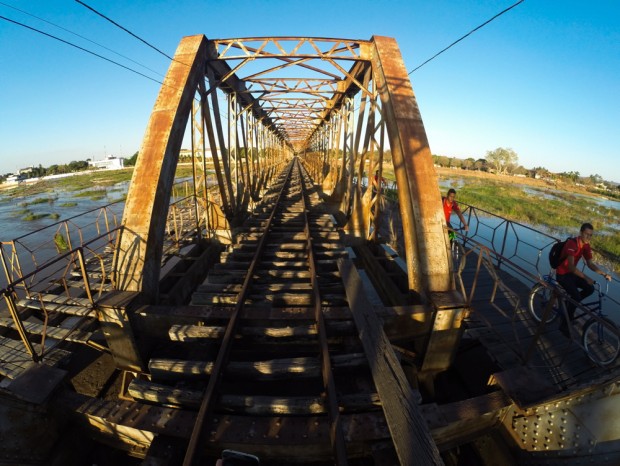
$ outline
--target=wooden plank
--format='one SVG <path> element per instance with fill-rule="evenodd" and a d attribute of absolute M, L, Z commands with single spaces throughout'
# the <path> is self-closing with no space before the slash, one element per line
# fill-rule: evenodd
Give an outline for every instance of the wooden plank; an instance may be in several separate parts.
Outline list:
<path fill-rule="evenodd" d="M 260 381 L 288 380 L 292 377 L 296 379 L 303 378 L 312 378 L 320 376 L 321 365 L 318 357 L 299 357 L 297 358 L 283 358 L 264 361 L 231 361 L 226 367 L 225 372 L 227 376 L 240 377 Z M 193 379 L 204 379 L 210 375 L 213 367 L 213 361 L 191 361 L 175 359 L 158 359 L 154 358 L 149 361 L 149 372 L 154 380 Z M 352 353 L 340 355 L 336 354 L 331 357 L 333 367 L 339 370 L 349 369 L 367 366 L 367 359 L 363 353 Z"/>
<path fill-rule="evenodd" d="M 181 304 L 186 302 L 196 287 L 205 277 L 206 271 L 210 269 L 217 260 L 221 247 L 213 246 L 208 246 L 198 257 L 184 257 L 185 262 L 180 270 L 182 273 L 182 278 L 175 281 L 173 285 L 165 288 L 166 298 L 162 297 L 164 293 L 160 293 L 160 297 L 162 301 L 168 304 Z M 187 261 L 191 259 L 189 267 L 187 267 Z M 198 254 L 198 249 L 191 251 Z M 160 278 L 160 283 L 163 283 L 164 278 Z"/>
<path fill-rule="evenodd" d="M 381 400 L 385 417 L 401 464 L 411 465 L 416 464 L 443 464 L 439 451 L 432 438 L 430 432 L 417 404 L 416 399 L 390 343 L 382 329 L 382 325 L 365 296 L 360 278 L 351 261 L 340 259 L 338 264 L 347 292 L 347 296 L 370 367 L 375 385 Z"/>
<path fill-rule="evenodd" d="M 493 374 L 491 384 L 498 384 L 508 396 L 521 408 L 526 408 L 537 404 L 558 394 L 558 387 L 553 384 L 545 375 L 532 368 L 521 366 L 502 372 Z"/>
<path fill-rule="evenodd" d="M 144 372 L 145 366 L 142 360 L 129 318 L 128 313 L 135 298 L 139 296 L 139 292 L 127 291 L 117 291 L 105 295 L 98 303 L 98 316 L 102 330 L 105 336 L 108 345 L 114 357 L 118 367 L 124 369 L 134 372 Z"/>
<path fill-rule="evenodd" d="M 47 327 L 39 323 L 28 321 L 22 321 L 25 331 L 31 334 L 41 335 L 45 332 L 47 338 L 82 343 L 87 343 L 92 336 L 92 333 L 80 330 L 74 330 L 55 327 Z M 15 324 L 12 318 L 0 318 L 0 325 L 9 328 L 15 328 Z"/>
<path fill-rule="evenodd" d="M 497 361 L 505 371 L 522 370 L 523 362 L 518 356 L 524 357 L 529 354 L 528 367 L 535 367 L 542 377 L 555 386 L 569 387 L 588 383 L 605 373 L 605 369 L 593 366 L 578 343 L 570 341 L 557 330 L 559 322 L 553 322 L 543 329 L 531 353 L 528 352 L 537 330 L 537 324 L 533 321 L 526 308 L 529 293 L 531 286 L 522 283 L 502 270 L 488 270 L 489 265 L 486 262 L 480 272 L 474 303 L 475 309 L 468 320 L 467 327 L 477 326 L 486 325 L 485 331 L 480 326 L 472 331 L 486 347 L 490 356 Z M 472 256 L 473 260 L 468 262 L 468 270 L 462 275 L 470 284 L 474 276 L 473 271 L 476 256 Z M 496 293 L 492 303 L 488 294 L 495 289 Z M 579 337 L 580 329 L 578 323 L 575 328 Z"/>
<path fill-rule="evenodd" d="M 436 309 L 430 337 L 425 353 L 421 372 L 431 375 L 449 368 L 453 361 L 460 341 L 462 333 L 460 329 L 463 318 L 465 314 L 464 302 L 460 294 L 454 291 L 438 292 L 431 293 L 431 300 Z"/>
<path fill-rule="evenodd" d="M 314 303 L 311 294 L 281 292 L 256 294 L 253 290 L 247 297 L 244 303 L 248 305 L 269 302 L 278 307 L 285 307 L 310 306 Z M 194 292 L 192 295 L 191 305 L 237 305 L 237 295 L 227 294 Z M 347 304 L 344 295 L 324 293 L 321 297 L 321 301 L 322 305 L 343 306 Z"/>
<path fill-rule="evenodd" d="M 245 326 L 238 328 L 237 336 L 263 338 L 305 338 L 314 337 L 318 334 L 316 324 L 303 325 L 280 327 L 263 327 Z M 174 325 L 170 327 L 169 336 L 172 341 L 185 341 L 222 338 L 227 327 L 220 326 L 188 325 Z M 331 336 L 336 337 L 345 334 L 352 334 L 355 328 L 352 322 L 348 321 L 341 322 L 335 321 L 328 324 Z"/>
<path fill-rule="evenodd" d="M 5 388 L 18 398 L 36 404 L 43 404 L 64 379 L 67 375 L 67 371 L 55 368 L 45 364 L 33 364 L 26 369 L 9 384 Z"/>
<path fill-rule="evenodd" d="M 396 306 L 408 304 L 408 298 L 389 277 L 386 270 L 382 266 L 379 261 L 367 247 L 358 248 L 360 257 L 365 265 L 365 271 L 377 288 L 382 299 L 392 305 Z"/>
<path fill-rule="evenodd" d="M 92 307 L 92 304 L 89 299 L 86 298 L 68 297 L 64 295 L 50 294 L 48 293 L 39 295 L 35 294 L 30 300 L 35 301 L 42 301 L 46 303 L 52 303 L 70 305 L 86 307 Z"/>
<path fill-rule="evenodd" d="M 311 292 L 312 288 L 311 283 L 272 283 L 270 284 L 253 286 L 252 289 L 255 293 L 257 290 L 269 292 L 284 291 L 290 292 L 295 291 Z M 197 287 L 195 291 L 201 293 L 221 293 L 238 294 L 241 290 L 241 284 L 202 284 Z"/>
<path fill-rule="evenodd" d="M 19 341 L 2 338 L 0 341 L 0 374 L 13 380 L 26 370 L 36 364 L 26 350 L 23 343 Z"/>
<path fill-rule="evenodd" d="M 18 306 L 19 306 L 31 309 L 42 310 L 44 309 L 49 312 L 56 312 L 69 315 L 96 317 L 96 312 L 90 303 L 87 307 L 79 305 L 65 304 L 50 302 L 43 302 L 43 305 L 38 299 L 23 299 L 17 302 Z"/>
<path fill-rule="evenodd" d="M 26 350 L 24 344 L 21 340 L 15 340 L 3 337 L 0 337 L 0 374 L 12 380 L 34 364 L 31 357 Z M 71 353 L 67 351 L 56 348 L 50 351 L 45 357 L 42 362 L 51 366 L 55 366 L 68 357 Z M 41 346 L 37 344 L 33 344 L 34 349 L 40 354 Z M 45 343 L 48 349 L 52 347 L 53 343 L 49 341 Z"/>
<path fill-rule="evenodd" d="M 212 451 L 219 454 L 223 448 L 240 449 L 254 452 L 261 456 L 297 459 L 301 458 L 328 461 L 333 460 L 333 452 L 329 443 L 329 426 L 326 416 L 245 416 L 222 414 L 210 418 L 204 430 L 217 433 L 204 439 L 203 452 Z M 93 426 L 108 434 L 111 440 L 118 437 L 118 431 L 135 439 L 151 439 L 155 433 L 185 439 L 190 437 L 196 416 L 196 411 L 147 405 L 143 403 L 128 401 L 104 401 L 67 392 L 54 398 L 55 405 L 69 413 L 87 426 Z M 380 410 L 367 413 L 343 414 L 342 422 L 347 438 L 347 448 L 351 453 L 368 454 L 367 444 L 382 441 L 389 441 L 390 437 Z M 307 435 L 298 435 L 301 431 Z M 283 464 L 288 464 L 283 458 Z"/>
<path fill-rule="evenodd" d="M 307 415 L 328 414 L 324 398 L 299 396 L 289 397 L 229 395 L 223 394 L 217 400 L 218 408 L 226 411 L 244 415 Z M 195 408 L 199 406 L 204 392 L 200 390 L 182 389 L 174 388 L 140 379 L 133 379 L 128 388 L 128 393 L 137 401 L 141 400 L 166 405 L 174 405 L 182 407 Z M 366 394 L 350 394 L 339 396 L 339 406 L 342 412 L 349 412 L 370 411 L 380 407 L 379 396 L 373 393 Z"/>

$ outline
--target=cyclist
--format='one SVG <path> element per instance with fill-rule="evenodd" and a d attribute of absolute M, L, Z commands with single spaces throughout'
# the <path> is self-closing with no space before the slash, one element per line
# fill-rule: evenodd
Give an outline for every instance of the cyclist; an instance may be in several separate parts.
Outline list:
<path fill-rule="evenodd" d="M 379 170 L 376 170 L 373 178 L 372 189 L 373 199 L 378 192 L 379 186 L 383 189 L 385 187 L 386 183 L 386 182 L 385 178 L 379 176 Z"/>
<path fill-rule="evenodd" d="M 457 215 L 461 221 L 464 226 L 465 231 L 468 231 L 469 229 L 468 225 L 455 199 L 456 195 L 456 189 L 450 188 L 447 193 L 446 197 L 442 197 L 442 201 L 444 213 L 449 231 L 449 237 L 451 241 L 456 239 L 456 235 L 453 230 L 450 220 L 453 210 Z"/>
<path fill-rule="evenodd" d="M 606 280 L 611 281 L 611 276 L 599 268 L 592 260 L 592 254 L 590 243 L 593 233 L 593 226 L 589 223 L 585 223 L 581 226 L 579 236 L 567 240 L 562 250 L 561 257 L 564 258 L 556 270 L 556 277 L 558 282 L 574 301 L 580 302 L 594 292 L 594 280 L 577 268 L 578 261 L 583 257 L 586 264 L 590 270 L 603 276 Z M 569 318 L 572 321 L 574 317 L 576 306 L 574 302 L 567 302 L 567 310 Z M 564 333 L 568 335 L 568 329 L 567 322 L 563 321 L 559 329 Z"/>

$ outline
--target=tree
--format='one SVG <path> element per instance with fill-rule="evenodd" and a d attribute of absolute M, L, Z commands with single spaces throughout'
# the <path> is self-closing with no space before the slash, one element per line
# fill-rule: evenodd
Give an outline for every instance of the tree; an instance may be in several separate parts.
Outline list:
<path fill-rule="evenodd" d="M 133 155 L 132 157 L 124 159 L 124 165 L 127 166 L 135 166 L 138 155 L 138 151 L 136 151 Z"/>
<path fill-rule="evenodd" d="M 551 177 L 550 176 L 550 174 L 549 170 L 543 167 L 534 167 L 531 171 L 532 175 L 530 175 L 534 178 L 542 179 Z"/>
<path fill-rule="evenodd" d="M 42 177 L 46 175 L 46 169 L 42 167 L 42 166 L 40 163 L 38 167 L 33 167 L 31 171 L 31 176 L 34 178 Z"/>
<path fill-rule="evenodd" d="M 487 161 L 484 159 L 479 159 L 475 161 L 474 165 L 474 169 L 480 171 L 488 171 Z"/>
<path fill-rule="evenodd" d="M 580 173 L 578 172 L 573 171 L 569 172 L 563 172 L 559 174 L 560 177 L 565 178 L 566 178 L 574 183 L 578 183 L 577 182 L 580 178 Z"/>
<path fill-rule="evenodd" d="M 591 174 L 589 178 L 591 183 L 591 184 L 596 185 L 602 184 L 604 180 L 603 179 L 600 175 L 596 174 L 592 175 Z"/>
<path fill-rule="evenodd" d="M 75 172 L 83 170 L 86 170 L 88 167 L 88 162 L 84 161 L 71 161 L 68 165 L 68 171 L 71 172 Z"/>
<path fill-rule="evenodd" d="M 511 166 L 516 165 L 518 161 L 518 156 L 515 151 L 510 148 L 504 148 L 500 147 L 492 151 L 487 151 L 486 158 L 487 162 L 495 169 L 496 173 L 501 174 L 505 174 Z"/>
<path fill-rule="evenodd" d="M 475 159 L 471 157 L 470 157 L 462 161 L 462 168 L 465 169 L 470 170 L 474 167 L 475 163 Z"/>

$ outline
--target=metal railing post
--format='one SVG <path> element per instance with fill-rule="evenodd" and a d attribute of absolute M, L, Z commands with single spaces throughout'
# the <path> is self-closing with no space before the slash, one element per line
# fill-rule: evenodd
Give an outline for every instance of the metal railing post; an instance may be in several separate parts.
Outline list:
<path fill-rule="evenodd" d="M 38 354 L 36 353 L 32 344 L 29 340 L 26 332 L 18 312 L 13 298 L 11 289 L 7 288 L 4 293 L 4 297 L 7 303 L 8 308 L 11 316 L 15 324 L 15 327 L 26 348 L 26 349 L 31 356 L 34 362 L 38 362 L 40 359 Z"/>

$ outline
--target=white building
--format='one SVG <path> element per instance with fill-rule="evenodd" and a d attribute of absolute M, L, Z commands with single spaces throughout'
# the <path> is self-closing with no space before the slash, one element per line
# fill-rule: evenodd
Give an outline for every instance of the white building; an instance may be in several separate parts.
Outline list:
<path fill-rule="evenodd" d="M 17 184 L 24 180 L 25 176 L 22 174 L 11 174 L 5 179 L 5 183 L 10 184 Z"/>
<path fill-rule="evenodd" d="M 191 149 L 181 149 L 179 153 L 179 159 L 187 159 L 187 158 L 191 159 L 192 155 L 192 153 Z M 207 147 L 205 151 L 207 160 L 212 158 L 212 154 L 211 149 Z M 202 149 L 198 149 L 196 151 L 196 155 L 199 157 L 203 156 L 202 155 Z"/>
<path fill-rule="evenodd" d="M 109 154 L 104 160 L 89 161 L 89 166 L 100 169 L 120 169 L 124 168 L 124 159 L 119 157 L 115 157 Z"/>

